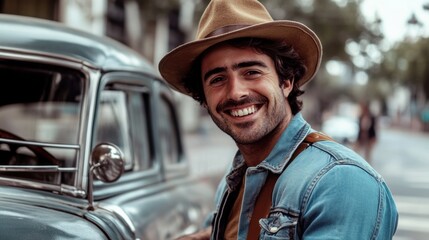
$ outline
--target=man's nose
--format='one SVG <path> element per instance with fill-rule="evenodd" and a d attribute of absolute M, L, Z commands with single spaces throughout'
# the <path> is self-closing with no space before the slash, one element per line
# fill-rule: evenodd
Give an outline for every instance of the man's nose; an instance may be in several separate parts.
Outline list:
<path fill-rule="evenodd" d="M 228 98 L 234 100 L 239 100 L 243 98 L 246 98 L 249 94 L 249 90 L 248 85 L 245 80 L 243 80 L 235 76 L 231 76 L 228 82 Z"/>

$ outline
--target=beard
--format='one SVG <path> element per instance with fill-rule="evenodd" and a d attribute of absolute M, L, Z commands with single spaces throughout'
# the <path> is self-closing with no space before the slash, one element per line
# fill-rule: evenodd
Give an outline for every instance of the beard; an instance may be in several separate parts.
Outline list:
<path fill-rule="evenodd" d="M 245 99 L 238 101 L 230 100 L 220 104 L 216 109 L 217 113 L 223 113 L 216 115 L 207 108 L 210 115 L 215 124 L 223 131 L 231 137 L 238 144 L 246 145 L 249 144 L 256 144 L 271 136 L 275 132 L 280 130 L 279 127 L 283 121 L 287 118 L 287 102 L 285 97 L 279 97 L 274 99 L 278 100 L 269 104 L 268 98 L 262 96 L 250 97 L 250 96 Z M 228 107 L 236 107 L 245 104 L 254 104 L 259 106 L 257 112 L 265 110 L 266 114 L 260 114 L 259 118 L 245 122 L 237 123 L 230 122 L 228 118 L 232 116 L 224 117 L 224 114 L 228 114 L 222 110 Z"/>

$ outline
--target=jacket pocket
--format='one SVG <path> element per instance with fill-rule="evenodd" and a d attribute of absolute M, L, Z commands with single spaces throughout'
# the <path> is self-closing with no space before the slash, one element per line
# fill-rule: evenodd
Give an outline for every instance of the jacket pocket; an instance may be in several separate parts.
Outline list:
<path fill-rule="evenodd" d="M 263 218 L 258 221 L 261 227 L 260 239 L 293 239 L 296 232 L 296 229 L 298 218 L 295 216 L 288 215 L 282 212 L 276 212 L 270 214 L 268 218 Z"/>

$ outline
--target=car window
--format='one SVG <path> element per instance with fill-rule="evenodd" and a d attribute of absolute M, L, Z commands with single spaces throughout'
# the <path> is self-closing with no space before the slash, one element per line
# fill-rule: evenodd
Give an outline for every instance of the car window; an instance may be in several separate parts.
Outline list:
<path fill-rule="evenodd" d="M 138 91 L 139 92 L 129 92 L 130 108 L 130 121 L 132 125 L 132 129 L 134 156 L 135 159 L 134 164 L 135 164 L 134 169 L 137 170 L 144 170 L 152 168 L 154 165 L 154 152 L 153 137 L 151 136 L 150 127 L 152 124 L 150 120 L 151 113 L 150 102 L 150 96 L 147 90 L 142 92 Z"/>
<path fill-rule="evenodd" d="M 158 120 L 159 118 L 159 128 L 160 143 L 162 152 L 162 156 L 166 164 L 177 164 L 180 160 L 180 147 L 178 139 L 178 130 L 175 117 L 174 118 L 173 110 L 172 106 L 168 99 L 162 96 L 160 103 Z"/>
<path fill-rule="evenodd" d="M 115 84 L 108 87 L 101 92 L 97 113 L 95 129 L 95 142 L 94 146 L 99 143 L 105 142 L 114 144 L 121 150 L 124 155 L 125 165 L 125 170 L 128 171 L 132 170 L 137 171 L 148 169 L 153 166 L 153 148 L 149 128 L 150 122 L 149 95 L 147 91 L 141 91 L 145 88 L 139 88 L 127 87 L 123 84 Z"/>
<path fill-rule="evenodd" d="M 74 180 L 77 154 L 79 149 L 78 138 L 81 110 L 81 101 L 84 88 L 84 77 L 82 73 L 75 70 L 52 65 L 21 62 L 10 60 L 0 60 L 0 145 L 1 165 L 13 166 L 14 168 L 0 174 L 27 180 L 36 180 L 42 182 L 58 184 L 72 184 Z M 51 165 L 61 168 L 57 173 L 35 169 L 39 166 Z M 26 168 L 25 172 L 20 168 Z"/>
<path fill-rule="evenodd" d="M 124 155 L 125 165 L 126 169 L 132 169 L 132 161 L 130 145 L 128 121 L 126 98 L 126 92 L 115 90 L 103 90 L 100 95 L 98 106 L 95 128 L 95 142 L 94 146 L 100 143 L 110 143 L 116 145 L 121 150 Z"/>
<path fill-rule="evenodd" d="M 7 64 L 0 61 L 0 74 L 1 78 L 0 97 L 0 129 L 9 131 L 27 140 L 42 142 L 72 144 L 76 144 L 78 139 L 79 118 L 81 110 L 81 97 L 83 90 L 83 76 L 78 72 L 53 66 L 37 65 L 24 65 L 21 63 L 14 64 L 12 61 Z"/>

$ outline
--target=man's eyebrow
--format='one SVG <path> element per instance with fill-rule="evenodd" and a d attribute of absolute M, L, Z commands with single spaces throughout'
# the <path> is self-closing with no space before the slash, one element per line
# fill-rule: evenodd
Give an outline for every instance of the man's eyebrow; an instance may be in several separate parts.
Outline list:
<path fill-rule="evenodd" d="M 267 68 L 267 66 L 264 62 L 260 61 L 244 61 L 246 62 L 241 62 L 233 65 L 232 69 L 235 70 L 240 69 L 238 68 L 243 68 L 255 66 L 259 66 L 265 68 Z"/>
<path fill-rule="evenodd" d="M 255 66 L 259 66 L 265 68 L 267 68 L 267 66 L 264 62 L 260 61 L 244 61 L 246 62 L 241 62 L 233 65 L 232 68 L 233 70 L 237 70 L 237 69 Z M 224 72 L 228 69 L 225 67 L 218 67 L 207 71 L 204 75 L 203 80 L 206 81 L 210 76 L 221 72 Z"/>
<path fill-rule="evenodd" d="M 226 71 L 226 67 L 218 67 L 213 69 L 212 69 L 208 71 L 204 74 L 203 80 L 206 81 L 210 76 L 221 72 L 225 72 Z"/>

